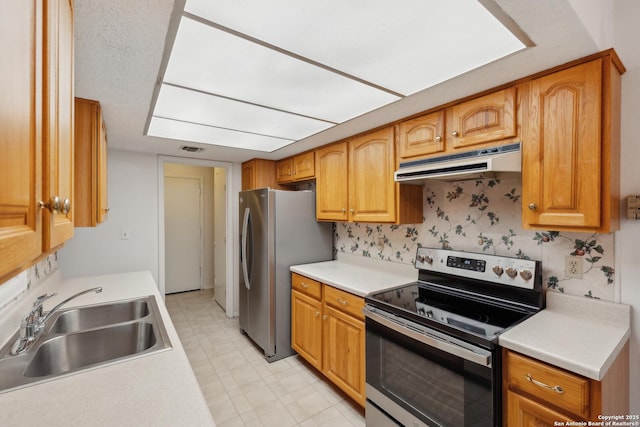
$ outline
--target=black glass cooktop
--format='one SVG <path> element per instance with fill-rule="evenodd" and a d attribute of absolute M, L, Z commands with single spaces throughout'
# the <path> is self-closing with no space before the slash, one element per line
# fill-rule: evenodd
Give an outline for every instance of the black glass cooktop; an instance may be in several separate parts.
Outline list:
<path fill-rule="evenodd" d="M 456 330 L 464 334 L 472 334 L 488 340 L 493 340 L 504 329 L 511 326 L 529 316 L 531 313 L 510 307 L 503 307 L 499 303 L 473 298 L 468 295 L 461 296 L 441 290 L 421 282 L 416 282 L 367 296 L 366 300 L 370 304 L 404 317 L 408 317 L 415 321 L 430 326 L 437 324 L 443 325 L 448 330 Z"/>

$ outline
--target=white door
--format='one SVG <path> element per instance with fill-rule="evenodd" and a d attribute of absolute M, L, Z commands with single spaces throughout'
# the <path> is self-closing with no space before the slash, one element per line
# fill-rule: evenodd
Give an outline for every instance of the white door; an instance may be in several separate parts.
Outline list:
<path fill-rule="evenodd" d="M 227 238 L 226 233 L 226 169 L 222 168 L 215 168 L 214 175 L 214 298 L 221 307 L 226 310 L 226 245 Z"/>
<path fill-rule="evenodd" d="M 202 236 L 201 232 L 202 216 L 202 184 L 200 178 L 186 177 L 175 177 L 165 176 L 165 294 L 193 290 L 198 290 L 202 288 L 201 270 Z"/>

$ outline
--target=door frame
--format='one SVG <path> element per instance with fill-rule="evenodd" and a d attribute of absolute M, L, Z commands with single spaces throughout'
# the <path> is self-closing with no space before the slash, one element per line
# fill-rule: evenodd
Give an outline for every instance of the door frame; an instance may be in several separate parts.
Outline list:
<path fill-rule="evenodd" d="M 215 168 L 216 167 L 225 169 L 227 189 L 226 200 L 226 242 L 227 254 L 232 254 L 226 258 L 226 313 L 228 317 L 238 316 L 238 285 L 238 271 L 237 266 L 239 262 L 237 242 L 234 238 L 237 226 L 232 219 L 237 217 L 238 210 L 237 203 L 237 194 L 240 181 L 239 174 L 239 167 L 229 162 L 196 159 L 159 155 L 158 160 L 158 237 L 158 251 L 159 255 L 158 264 L 158 286 L 160 293 L 164 298 L 165 288 L 165 246 L 164 179 L 164 163 L 174 163 Z"/>

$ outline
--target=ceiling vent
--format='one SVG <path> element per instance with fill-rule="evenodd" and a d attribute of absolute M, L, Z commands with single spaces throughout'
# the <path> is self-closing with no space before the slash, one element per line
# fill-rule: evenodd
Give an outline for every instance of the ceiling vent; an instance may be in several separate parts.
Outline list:
<path fill-rule="evenodd" d="M 184 145 L 180 147 L 181 150 L 186 151 L 192 153 L 204 151 L 204 148 L 203 148 L 192 146 L 191 146 Z"/>

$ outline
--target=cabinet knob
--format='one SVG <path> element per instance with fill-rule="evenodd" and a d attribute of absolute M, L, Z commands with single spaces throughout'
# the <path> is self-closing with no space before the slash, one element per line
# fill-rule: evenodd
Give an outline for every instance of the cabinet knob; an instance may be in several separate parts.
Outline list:
<path fill-rule="evenodd" d="M 40 209 L 45 208 L 49 209 L 52 213 L 57 214 L 61 213 L 64 214 L 69 214 L 71 207 L 70 199 L 66 198 L 63 200 L 58 196 L 52 196 L 48 202 L 39 201 L 38 205 Z"/>
<path fill-rule="evenodd" d="M 442 138 L 439 134 L 438 136 L 435 137 L 435 141 L 437 142 L 441 142 Z"/>
<path fill-rule="evenodd" d="M 452 134 L 453 137 L 457 137 L 459 135 L 458 131 L 453 131 Z"/>
<path fill-rule="evenodd" d="M 324 320 L 328 319 L 327 318 L 327 315 L 323 315 L 322 318 Z"/>
<path fill-rule="evenodd" d="M 309 284 L 302 282 L 300 284 L 302 288 L 307 289 L 309 288 Z"/>
<path fill-rule="evenodd" d="M 346 212 L 346 208 L 342 208 L 341 212 L 342 210 L 342 213 L 344 213 Z"/>
<path fill-rule="evenodd" d="M 319 317 L 320 316 L 320 312 L 316 311 L 314 314 L 315 317 Z"/>
<path fill-rule="evenodd" d="M 534 203 L 529 203 L 528 206 L 529 209 L 532 210 L 532 211 L 537 209 L 537 205 Z"/>
<path fill-rule="evenodd" d="M 354 213 L 354 209 L 352 208 L 350 209 L 350 213 L 354 214 L 352 213 Z"/>

